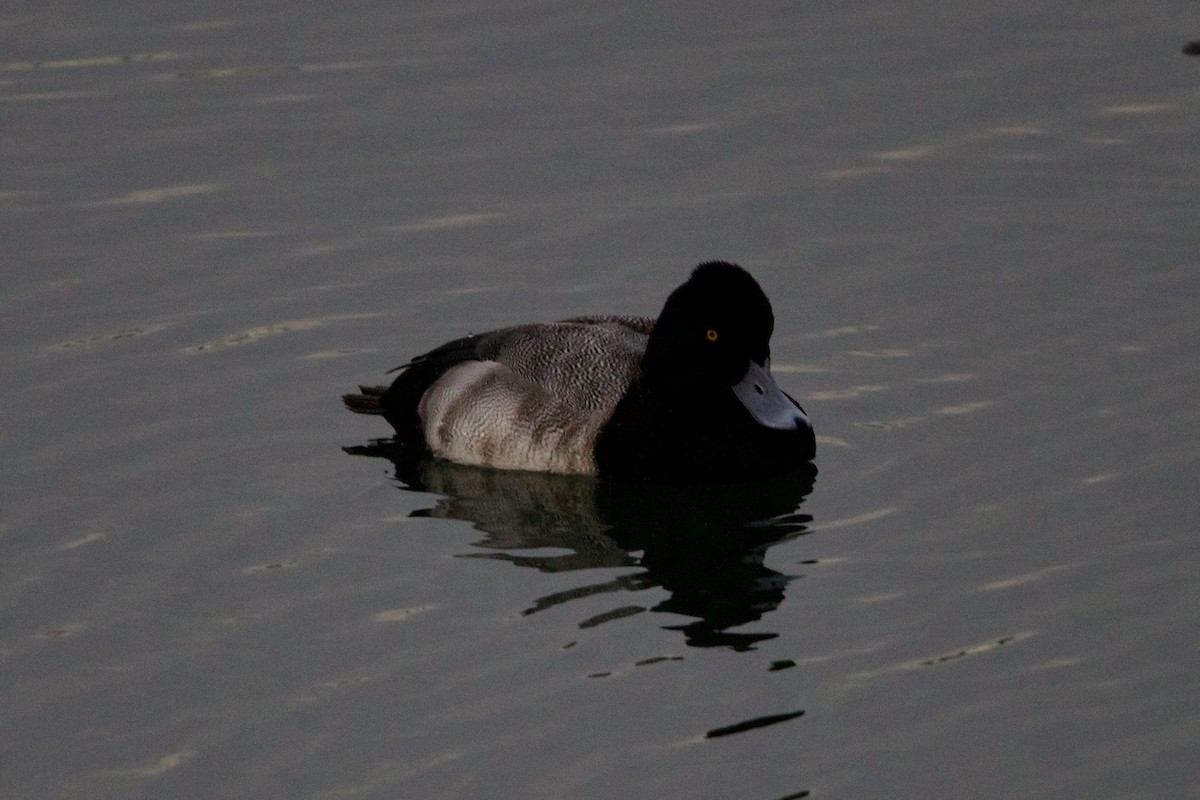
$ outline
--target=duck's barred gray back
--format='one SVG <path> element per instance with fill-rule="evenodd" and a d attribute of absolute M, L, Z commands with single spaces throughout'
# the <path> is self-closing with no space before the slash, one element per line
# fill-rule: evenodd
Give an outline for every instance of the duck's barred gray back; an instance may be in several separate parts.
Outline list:
<path fill-rule="evenodd" d="M 518 326 L 482 335 L 476 348 L 480 361 L 465 362 L 451 368 L 421 402 L 419 411 L 426 439 L 436 454 L 461 463 L 488 464 L 500 467 L 595 473 L 594 446 L 597 435 L 635 376 L 653 320 L 635 317 L 582 317 L 551 324 Z"/>

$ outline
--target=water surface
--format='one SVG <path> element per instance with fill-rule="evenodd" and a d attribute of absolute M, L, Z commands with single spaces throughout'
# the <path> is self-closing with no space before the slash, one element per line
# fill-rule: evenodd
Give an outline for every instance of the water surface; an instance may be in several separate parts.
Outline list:
<path fill-rule="evenodd" d="M 1198 33 L 1191 5 L 967 3 L 948 13 L 916 3 L 620 9 L 546 3 L 360 4 L 329 15 L 268 8 L 60 5 L 0 15 L 0 264 L 0 408 L 0 793 L 7 797 L 740 797 L 1185 797 L 1200 794 L 1193 752 L 1200 735 L 1196 538 L 1200 378 L 1196 218 L 1200 62 L 1179 52 Z M 810 411 L 819 432 L 817 472 L 719 492 L 629 490 L 580 479 L 494 473 L 411 461 L 378 443 L 387 427 L 340 410 L 338 395 L 446 339 L 504 324 L 601 312 L 652 314 L 697 261 L 734 259 L 757 275 L 776 306 L 776 379 Z"/>

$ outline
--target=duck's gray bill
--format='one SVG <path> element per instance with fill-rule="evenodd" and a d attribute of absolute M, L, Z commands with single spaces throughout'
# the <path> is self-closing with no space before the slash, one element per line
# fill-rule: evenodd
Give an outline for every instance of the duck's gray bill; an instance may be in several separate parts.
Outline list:
<path fill-rule="evenodd" d="M 767 427 L 784 430 L 790 430 L 811 427 L 811 422 L 795 402 L 782 391 L 775 382 L 770 372 L 768 359 L 765 365 L 760 365 L 752 361 L 744 378 L 731 388 L 739 400 L 759 423 Z"/>

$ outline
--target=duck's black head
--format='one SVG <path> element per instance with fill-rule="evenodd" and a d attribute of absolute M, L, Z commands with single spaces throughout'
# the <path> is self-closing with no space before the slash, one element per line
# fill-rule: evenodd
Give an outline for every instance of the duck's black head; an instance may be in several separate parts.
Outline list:
<path fill-rule="evenodd" d="M 602 473 L 606 464 L 616 465 L 615 473 L 636 457 L 638 478 L 661 481 L 735 481 L 783 472 L 810 460 L 815 453 L 815 439 L 810 420 L 798 404 L 777 386 L 770 372 L 770 341 L 775 322 L 770 302 L 755 279 L 738 265 L 716 261 L 700 264 L 685 283 L 671 293 L 650 335 L 642 365 L 639 392 L 616 413 L 613 427 L 625 431 L 606 434 L 600 450 Z"/>
<path fill-rule="evenodd" d="M 688 281 L 672 292 L 657 320 L 647 346 L 644 368 L 650 380 L 668 380 L 677 386 L 681 380 L 687 383 L 711 383 L 730 386 L 743 378 L 750 362 L 765 365 L 770 353 L 769 344 L 774 326 L 774 317 L 770 302 L 755 279 L 738 265 L 713 260 L 695 267 Z"/>

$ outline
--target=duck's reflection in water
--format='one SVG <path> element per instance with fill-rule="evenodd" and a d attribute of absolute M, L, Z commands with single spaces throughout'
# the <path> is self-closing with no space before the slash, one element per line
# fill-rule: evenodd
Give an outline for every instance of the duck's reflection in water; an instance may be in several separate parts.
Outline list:
<path fill-rule="evenodd" d="M 383 439 L 366 446 L 345 448 L 351 454 L 388 458 L 396 467 L 396 479 L 412 490 L 442 495 L 432 507 L 415 511 L 411 516 L 466 520 L 487 535 L 474 545 L 483 551 L 463 556 L 501 560 L 546 572 L 635 567 L 641 571 L 537 598 L 524 613 L 530 614 L 579 598 L 606 593 L 643 590 L 661 586 L 670 596 L 651 608 L 621 603 L 608 612 L 581 620 L 581 628 L 646 611 L 668 612 L 694 618 L 692 622 L 667 628 L 683 631 L 690 646 L 752 649 L 755 643 L 778 635 L 771 632 L 740 632 L 733 629 L 758 620 L 779 606 L 792 577 L 763 565 L 768 548 L 804 533 L 810 517 L 796 511 L 813 486 L 817 471 L 811 464 L 781 477 L 745 484 L 715 487 L 646 487 L 603 482 L 590 477 L 473 468 L 433 459 L 419 449 Z M 548 549 L 566 553 L 543 554 Z"/>

